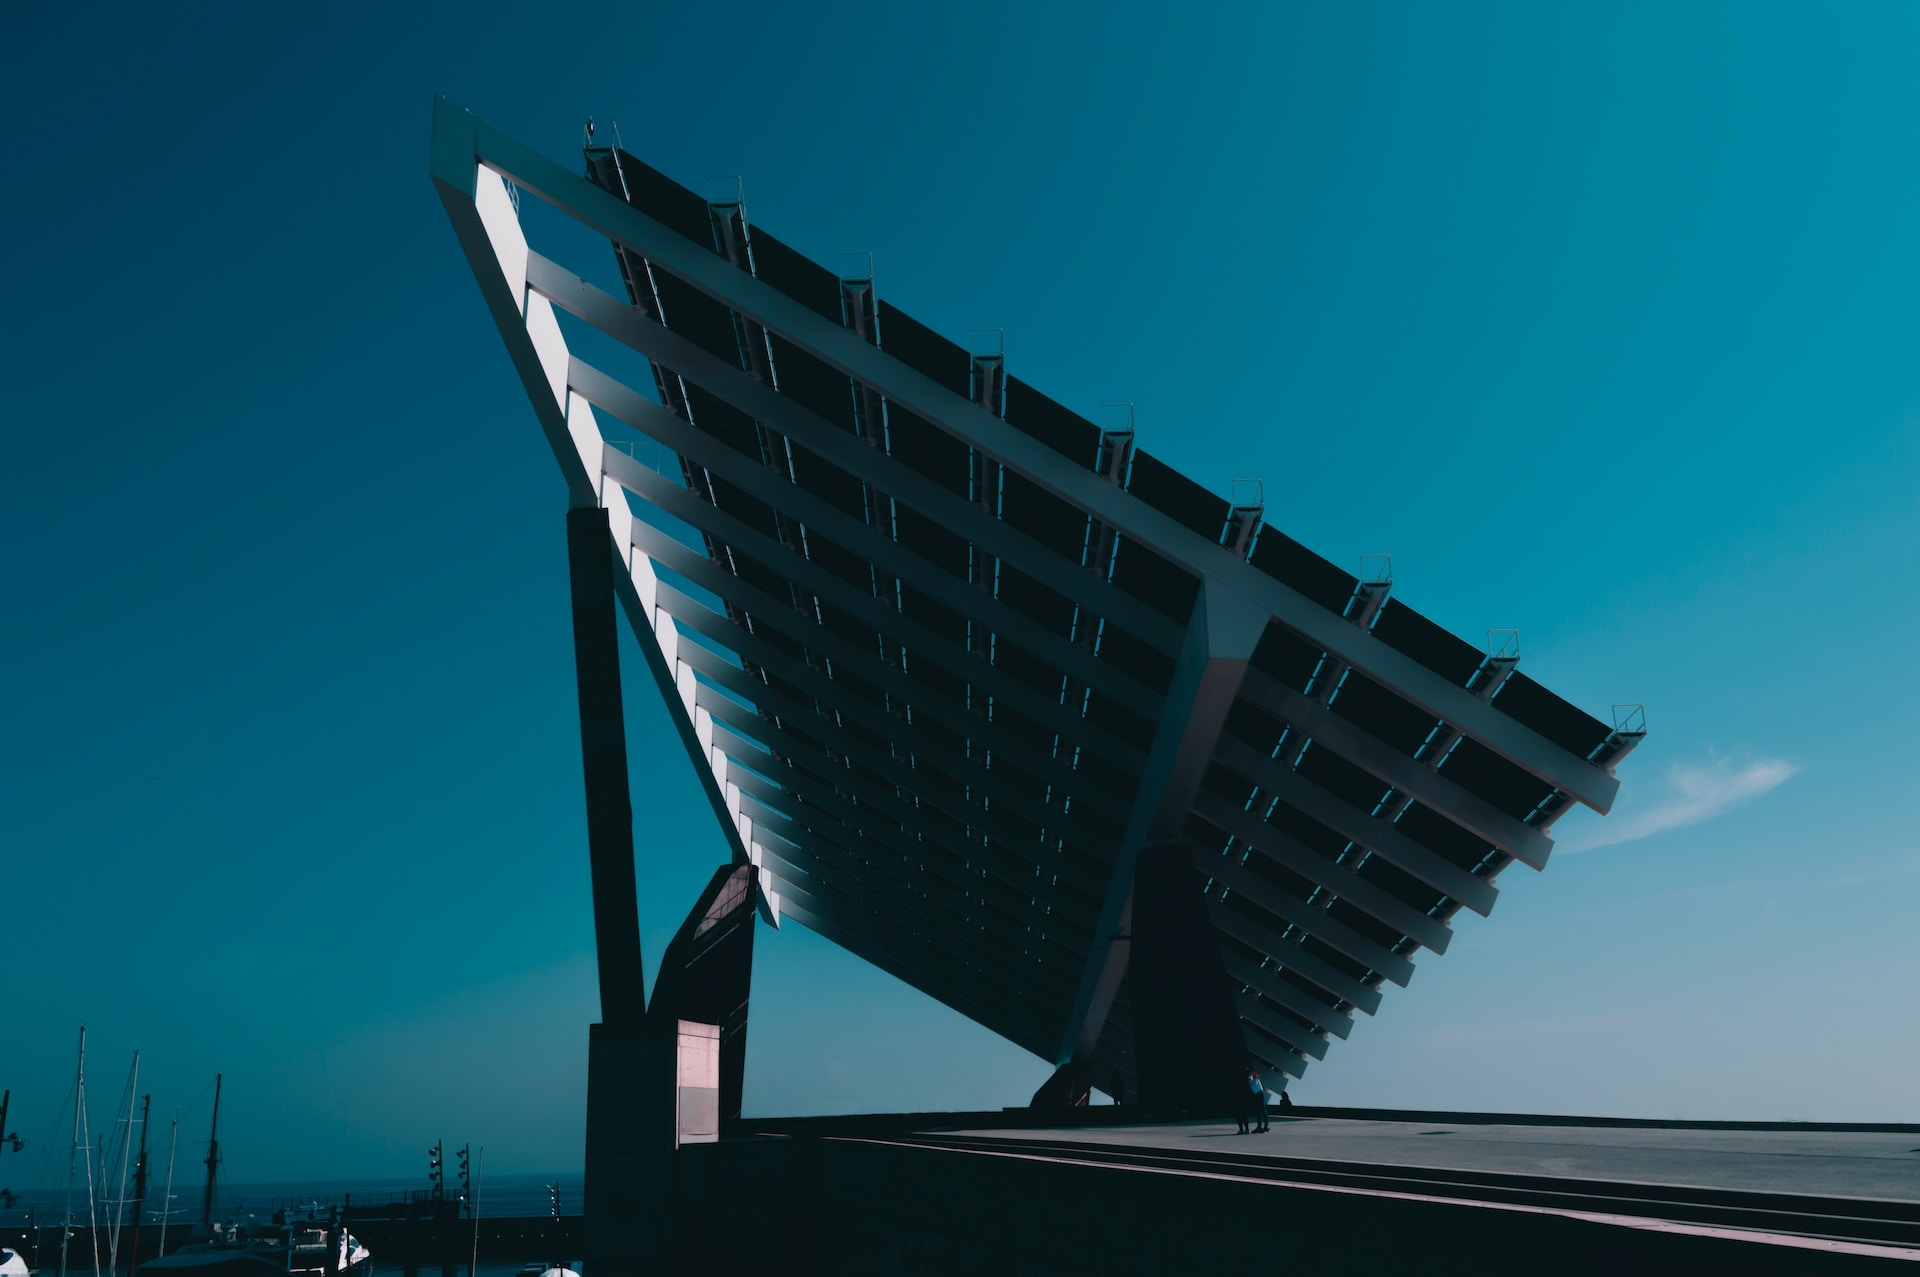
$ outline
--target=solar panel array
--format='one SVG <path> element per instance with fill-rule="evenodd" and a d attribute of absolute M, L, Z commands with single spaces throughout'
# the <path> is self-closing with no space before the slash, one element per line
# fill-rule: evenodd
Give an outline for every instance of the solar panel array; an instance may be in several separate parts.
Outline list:
<path fill-rule="evenodd" d="M 793 918 L 985 1026 L 1047 1058 L 1058 1058 L 1096 959 L 1156 739 L 1182 721 L 1173 690 L 1205 575 L 1170 551 L 1150 508 L 1279 584 L 1273 595 L 1353 627 L 1451 685 L 1443 696 L 1397 686 L 1311 637 L 1277 602 L 1211 749 L 1180 834 L 1206 878 L 1210 908 L 1252 1054 L 1294 1077 L 1406 983 L 1421 947 L 1443 952 L 1459 908 L 1492 909 L 1496 878 L 1514 860 L 1544 866 L 1549 828 L 1575 799 L 1604 805 L 1613 763 L 1640 738 L 1639 725 L 1603 723 L 1390 595 L 1389 582 L 1359 578 L 1007 371 L 1000 353 L 953 342 L 877 295 L 870 278 L 842 278 L 746 219 L 739 202 L 711 203 L 617 148 L 588 150 L 588 177 L 644 216 L 611 237 L 625 290 L 623 318 L 582 279 L 533 254 L 527 279 L 543 295 L 649 354 L 652 393 L 643 397 L 574 356 L 566 361 L 566 391 L 664 446 L 665 467 L 607 448 L 601 462 L 609 503 L 635 497 L 628 536 L 645 561 L 647 637 L 660 642 L 743 851 L 761 865 L 781 916 Z M 689 243 L 1014 429 L 1047 451 L 1017 459 L 952 415 L 937 421 L 851 373 L 811 321 L 773 325 L 706 269 L 688 270 Z M 1131 1025 L 1124 984 L 1101 1024 L 1092 1057 L 1096 1077 L 1132 1076 Z M 1064 497 L 1056 468 L 1100 476 L 1136 502 L 1100 509 Z M 1434 704 L 1483 704 L 1526 732 L 1447 720 Z M 1600 799 L 1569 792 L 1567 775 L 1607 776 Z"/>

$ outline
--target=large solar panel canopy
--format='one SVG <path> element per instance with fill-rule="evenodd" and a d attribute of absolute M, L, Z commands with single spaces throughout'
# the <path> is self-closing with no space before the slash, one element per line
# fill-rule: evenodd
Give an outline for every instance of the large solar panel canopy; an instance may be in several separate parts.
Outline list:
<path fill-rule="evenodd" d="M 955 342 L 880 297 L 864 257 L 850 273 L 827 268 L 750 221 L 739 197 L 696 194 L 617 147 L 588 143 L 583 173 L 542 156 L 441 99 L 436 105 L 432 173 L 578 508 L 603 507 L 620 561 L 620 597 L 737 861 L 755 865 L 763 917 L 795 920 L 1032 1052 L 1130 1087 L 1137 1071 L 1127 965 L 1140 851 L 1178 845 L 1190 856 L 1249 1053 L 1274 1075 L 1298 1075 L 1411 975 L 1419 951 L 1445 952 L 1457 910 L 1490 913 L 1508 865 L 1546 866 L 1553 822 L 1576 802 L 1605 813 L 1618 790 L 1613 768 L 1645 732 L 1631 706 L 1607 723 L 1575 707 L 1521 671 L 1510 631 L 1473 644 L 1394 597 L 1386 561 L 1341 568 L 1264 523 L 1257 492 L 1228 498 L 1158 459 L 1124 417 L 1063 407 L 1010 367 L 996 340 Z M 620 292 L 598 285 L 607 262 L 562 264 L 529 245 L 519 212 L 523 199 L 543 200 L 605 239 L 619 267 Z M 635 385 L 571 349 L 560 313 L 645 358 Z"/>

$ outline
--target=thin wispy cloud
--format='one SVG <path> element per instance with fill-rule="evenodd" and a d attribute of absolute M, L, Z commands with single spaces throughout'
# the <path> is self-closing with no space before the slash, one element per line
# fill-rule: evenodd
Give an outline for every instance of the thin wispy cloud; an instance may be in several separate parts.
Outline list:
<path fill-rule="evenodd" d="M 1695 826 L 1745 805 L 1774 790 L 1798 772 L 1799 766 L 1779 759 L 1761 759 L 1740 763 L 1722 759 L 1705 765 L 1676 763 L 1668 768 L 1669 797 L 1651 807 L 1623 812 L 1601 821 L 1589 823 L 1556 848 L 1563 855 L 1634 841 L 1674 829 Z"/>

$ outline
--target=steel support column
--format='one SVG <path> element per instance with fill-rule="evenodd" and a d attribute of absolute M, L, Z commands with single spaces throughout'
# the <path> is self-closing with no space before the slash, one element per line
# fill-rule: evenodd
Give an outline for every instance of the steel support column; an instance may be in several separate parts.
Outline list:
<path fill-rule="evenodd" d="M 590 1029 L 584 1190 L 586 1262 L 596 1271 L 626 1271 L 646 1258 L 636 1253 L 639 1237 L 663 1237 L 670 1222 L 672 1048 L 645 1033 L 645 999 L 615 606 L 614 549 L 606 510 L 592 506 L 568 510 L 567 521 L 572 614 L 601 1016 Z M 664 1243 L 656 1258 L 665 1263 Z"/>
<path fill-rule="evenodd" d="M 1270 616 L 1262 606 L 1228 591 L 1210 577 L 1204 580 L 1133 807 L 1075 1002 L 1055 1057 L 1060 1065 L 1090 1058 L 1127 970 L 1134 910 L 1134 858 L 1148 844 L 1178 841 L 1238 689 Z"/>
<path fill-rule="evenodd" d="M 1128 972 L 1139 1103 L 1160 1114 L 1226 1115 L 1245 1105 L 1247 1047 L 1200 878 L 1183 843 L 1158 841 L 1137 853 Z"/>
<path fill-rule="evenodd" d="M 618 645 L 613 549 L 606 510 L 596 507 L 569 509 L 567 517 L 572 617 L 602 1023 L 615 1027 L 638 1026 L 646 1011 Z"/>

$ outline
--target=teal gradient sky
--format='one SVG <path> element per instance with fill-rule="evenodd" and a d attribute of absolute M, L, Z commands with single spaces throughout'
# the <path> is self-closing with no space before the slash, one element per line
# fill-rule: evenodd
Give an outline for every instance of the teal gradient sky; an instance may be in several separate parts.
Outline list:
<path fill-rule="evenodd" d="M 26 1189 L 59 1125 L 77 1023 L 90 1023 L 96 1122 L 138 1046 L 157 1112 L 189 1107 L 224 1069 L 223 1140 L 235 1180 L 410 1172 L 433 1137 L 487 1145 L 490 1169 L 538 1171 L 577 1163 L 594 986 L 559 477 L 425 173 L 434 91 L 569 163 L 590 113 L 670 176 L 742 173 L 750 217 L 817 258 L 872 250 L 881 294 L 948 335 L 1004 326 L 1011 371 L 1076 409 L 1134 401 L 1143 444 L 1212 488 L 1263 477 L 1271 522 L 1340 564 L 1391 551 L 1398 595 L 1465 637 L 1518 626 L 1529 673 L 1602 718 L 1613 701 L 1646 702 L 1652 736 L 1626 763 L 1613 817 L 1569 816 L 1548 871 L 1510 870 L 1493 918 L 1460 917 L 1458 941 L 1293 1088 L 1303 1102 L 1717 1117 L 1920 1120 L 1919 843 L 1912 831 L 1920 596 L 1920 10 L 1907 5 L 1015 6 L 440 6 L 9 8 L 0 17 L 1 226 L 12 298 L 0 327 L 0 1074 L 30 1154 L 0 1162 L 0 1182 Z M 793 925 L 759 934 L 746 1103 L 760 1114 L 1022 1104 L 1048 1067 Z M 627 649 L 644 936 L 652 960 L 725 847 L 634 649 Z"/>

